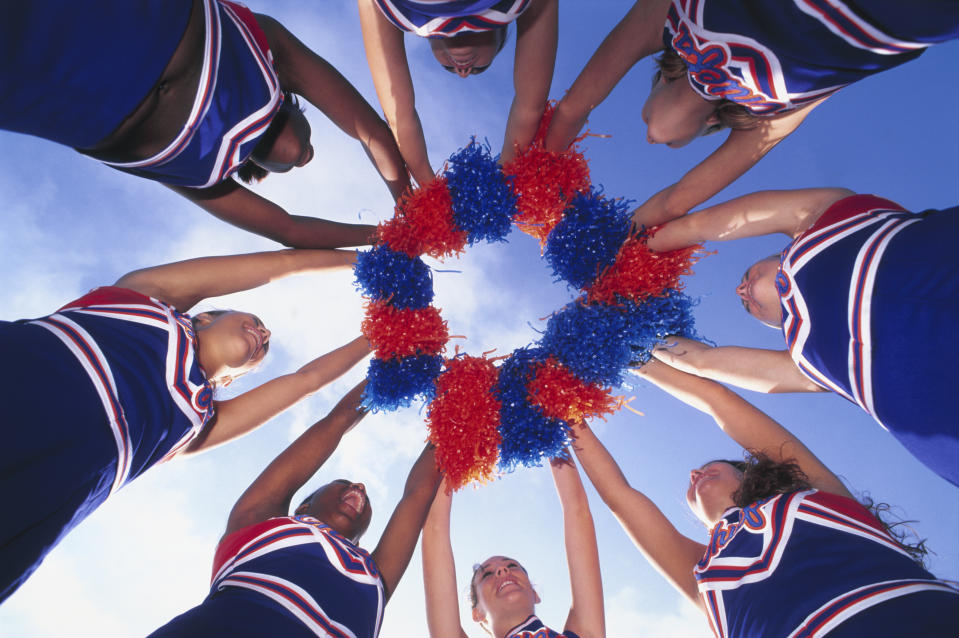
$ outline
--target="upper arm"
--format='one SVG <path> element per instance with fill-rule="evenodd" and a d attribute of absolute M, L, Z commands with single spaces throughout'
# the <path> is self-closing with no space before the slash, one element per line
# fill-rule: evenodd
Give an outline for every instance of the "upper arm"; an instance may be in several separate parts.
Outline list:
<path fill-rule="evenodd" d="M 709 241 L 726 241 L 735 239 L 779 233 L 795 238 L 815 222 L 832 203 L 854 193 L 845 188 L 810 188 L 804 189 L 756 192 L 690 213 L 664 224 L 649 241 L 650 248 L 659 251 L 673 250 Z"/>
<path fill-rule="evenodd" d="M 594 53 L 557 107 L 546 142 L 548 150 L 563 151 L 577 135 L 590 111 L 603 101 L 628 71 L 641 59 L 662 49 L 662 35 L 668 11 L 670 0 L 638 0 L 624 17 L 612 30 Z"/>
<path fill-rule="evenodd" d="M 404 33 L 389 22 L 375 5 L 374 0 L 358 0 L 361 26 L 366 55 L 377 95 L 386 115 L 387 122 L 394 131 L 400 114 L 413 112 L 415 108 L 415 96 L 405 48 Z"/>
<path fill-rule="evenodd" d="M 577 469 L 572 460 L 567 461 L 554 459 L 551 463 L 551 469 L 562 507 L 564 524 L 564 537 L 571 589 L 572 602 L 565 628 L 584 638 L 597 638 L 605 636 L 605 619 L 603 594 L 597 543 L 593 521 L 584 489 Z"/>
<path fill-rule="evenodd" d="M 653 353 L 656 358 L 681 371 L 759 392 L 769 393 L 792 392 L 820 392 L 825 390 L 804 375 L 796 365 L 787 350 L 773 350 L 734 346 L 722 346 L 714 347 L 695 340 L 682 337 L 672 336 L 667 344 L 657 347 Z"/>
<path fill-rule="evenodd" d="M 661 575 L 692 602 L 701 607 L 697 586 L 692 570 L 705 552 L 705 546 L 682 535 L 651 500 L 639 491 L 631 487 L 614 459 L 588 426 L 582 423 L 576 426 L 576 438 L 572 446 L 576 455 L 594 486 L 638 549 Z"/>

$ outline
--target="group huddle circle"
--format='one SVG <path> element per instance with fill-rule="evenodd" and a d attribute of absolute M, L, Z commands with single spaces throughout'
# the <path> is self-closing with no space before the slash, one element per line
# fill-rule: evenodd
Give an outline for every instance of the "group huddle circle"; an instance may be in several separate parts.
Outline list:
<path fill-rule="evenodd" d="M 450 157 L 442 174 L 430 183 L 406 193 L 397 204 L 394 217 L 379 225 L 377 246 L 359 254 L 355 271 L 357 285 L 368 300 L 362 331 L 374 349 L 363 405 L 372 411 L 393 410 L 425 399 L 430 440 L 436 447 L 436 460 L 453 490 L 473 481 L 487 481 L 498 469 L 508 471 L 519 465 L 539 465 L 544 458 L 563 456 L 570 440 L 571 424 L 584 418 L 610 413 L 620 406 L 612 390 L 624 383 L 628 368 L 648 361 L 653 348 L 669 335 L 696 336 L 691 315 L 692 300 L 680 291 L 680 277 L 688 273 L 698 246 L 658 254 L 647 247 L 648 232 L 633 228 L 626 200 L 609 198 L 592 185 L 587 162 L 575 143 L 564 153 L 547 152 L 541 143 L 552 112 L 547 110 L 534 143 L 502 167 L 485 146 L 473 141 Z M 441 259 L 460 253 L 477 242 L 505 241 L 513 225 L 538 239 L 555 277 L 580 293 L 576 299 L 552 314 L 540 339 L 497 359 L 458 353 L 444 359 L 450 337 L 446 322 L 433 302 L 432 272 L 420 255 Z"/>

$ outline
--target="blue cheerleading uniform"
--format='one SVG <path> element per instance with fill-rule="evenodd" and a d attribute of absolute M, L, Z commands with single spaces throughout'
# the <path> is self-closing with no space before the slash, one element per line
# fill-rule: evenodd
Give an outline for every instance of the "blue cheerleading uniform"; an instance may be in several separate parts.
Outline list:
<path fill-rule="evenodd" d="M 451 37 L 461 33 L 488 31 L 503 27 L 514 21 L 529 7 L 531 0 L 457 0 L 441 1 L 393 0 L 376 0 L 377 5 L 384 16 L 400 30 L 414 33 L 419 36 L 433 38 Z"/>
<path fill-rule="evenodd" d="M 672 0 L 663 36 L 665 46 L 676 51 L 689 66 L 688 79 L 694 90 L 707 100 L 731 99 L 756 115 L 771 115 L 797 108 L 859 80 L 918 57 L 928 46 L 959 37 L 959 4 L 951 0 L 762 0 L 752 1 Z"/>
<path fill-rule="evenodd" d="M 350 638 L 375 638 L 380 629 L 385 601 L 383 581 L 370 555 L 325 524 L 310 516 L 300 515 L 292 517 L 277 517 L 239 530 L 222 539 L 216 552 L 210 593 L 203 603 L 175 618 L 152 634 L 150 638 L 223 635 L 252 638 L 268 636 Z"/>
<path fill-rule="evenodd" d="M 92 12 L 84 3 L 47 1 L 17 4 L 0 24 L 0 53 L 9 63 L 0 68 L 0 84 L 6 88 L 0 98 L 0 128 L 34 135 L 80 149 L 93 147 L 120 126 L 154 88 L 182 38 L 191 13 L 193 0 L 114 0 Z M 202 188 L 221 182 L 235 172 L 246 160 L 282 104 L 283 97 L 266 38 L 247 7 L 225 0 L 196 0 L 201 2 L 205 29 L 202 68 L 192 109 L 176 137 L 156 155 L 136 162 L 103 162 L 120 170 L 172 185 Z"/>
<path fill-rule="evenodd" d="M 800 370 L 814 382 L 860 405 L 926 466 L 959 487 L 959 422 L 950 401 L 959 380 L 954 362 L 959 358 L 959 338 L 955 318 L 959 303 L 959 265 L 953 241 L 959 233 L 959 208 L 911 213 L 894 203 L 871 195 L 857 195 L 840 200 L 823 213 L 816 223 L 784 249 L 776 282 L 783 310 L 783 333 L 790 355 Z"/>
<path fill-rule="evenodd" d="M 505 638 L 579 638 L 575 633 L 567 630 L 562 633 L 555 632 L 544 625 L 538 617 L 534 615 L 526 619 L 524 622 L 508 631 Z"/>
<path fill-rule="evenodd" d="M 823 636 L 856 638 L 869 635 L 902 635 L 942 638 L 952 636 L 959 623 L 959 592 L 915 563 L 865 507 L 850 498 L 813 490 L 771 496 L 744 508 L 730 508 L 712 530 L 706 552 L 693 571 L 711 626 L 716 637 L 757 637 L 810 638 Z"/>
<path fill-rule="evenodd" d="M 0 453 L 0 490 L 10 515 L 0 520 L 0 601 L 8 597 L 39 565 L 45 556 L 63 537 L 113 493 L 151 467 L 172 457 L 196 436 L 212 414 L 212 390 L 196 360 L 194 332 L 189 318 L 163 303 L 127 289 L 102 287 L 67 305 L 53 315 L 33 320 L 0 323 L 0 349 L 8 363 L 2 377 L 3 403 L 9 424 Z"/>

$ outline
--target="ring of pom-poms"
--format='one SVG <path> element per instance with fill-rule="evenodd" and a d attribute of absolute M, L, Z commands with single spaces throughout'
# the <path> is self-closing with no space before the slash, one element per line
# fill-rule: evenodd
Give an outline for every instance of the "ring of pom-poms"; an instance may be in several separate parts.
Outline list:
<path fill-rule="evenodd" d="M 378 246 L 359 255 L 355 271 L 357 285 L 369 300 L 362 330 L 374 349 L 363 402 L 371 410 L 393 410 L 426 398 L 429 439 L 436 447 L 436 459 L 451 489 L 493 478 L 497 468 L 506 471 L 565 454 L 573 422 L 614 412 L 621 404 L 611 391 L 624 383 L 627 368 L 648 361 L 654 347 L 669 335 L 696 336 L 691 314 L 692 300 L 681 292 L 680 276 L 688 274 L 700 247 L 657 253 L 647 248 L 647 233 L 632 231 L 626 201 L 607 198 L 591 184 L 588 165 L 576 143 L 562 154 L 546 150 L 543 141 L 553 112 L 547 107 L 533 143 L 502 168 L 487 147 L 474 141 L 450 157 L 443 174 L 427 185 L 406 193 L 398 202 L 394 217 L 378 227 Z M 553 314 L 539 343 L 515 350 L 497 365 L 490 359 L 458 354 L 443 360 L 449 337 L 447 324 L 433 305 L 432 274 L 419 255 L 442 258 L 460 253 L 469 245 L 482 241 L 504 241 L 513 225 L 540 240 L 555 277 L 581 292 L 580 298 Z"/>

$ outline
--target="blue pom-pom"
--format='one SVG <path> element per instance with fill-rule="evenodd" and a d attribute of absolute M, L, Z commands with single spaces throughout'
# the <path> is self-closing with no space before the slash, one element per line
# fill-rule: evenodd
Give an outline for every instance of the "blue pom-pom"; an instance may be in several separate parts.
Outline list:
<path fill-rule="evenodd" d="M 430 268 L 418 257 L 412 258 L 403 253 L 392 250 L 385 246 L 377 246 L 368 251 L 359 253 L 354 270 L 356 284 L 365 295 L 375 300 L 388 299 L 390 304 L 398 308 L 423 308 L 430 304 L 434 296 Z"/>
<path fill-rule="evenodd" d="M 456 225 L 467 232 L 467 238 L 470 245 L 483 241 L 503 241 L 511 230 L 512 218 L 516 213 L 516 198 L 509 187 L 497 161 L 492 157 L 488 146 L 477 143 L 474 138 L 470 144 L 450 157 L 444 174 L 452 200 L 453 217 Z"/>
<path fill-rule="evenodd" d="M 656 345 L 666 342 L 666 337 L 670 335 L 681 336 L 696 339 L 700 338 L 695 328 L 691 309 L 697 303 L 685 294 L 673 289 L 666 289 L 661 297 L 646 298 L 641 304 L 633 302 L 626 305 L 630 323 L 636 327 L 630 346 L 633 352 L 633 358 L 629 366 L 643 365 L 652 357 L 652 350 Z"/>
<path fill-rule="evenodd" d="M 613 264 L 620 248 L 627 238 L 630 226 L 630 213 L 627 200 L 608 200 L 594 189 L 587 193 L 578 194 L 565 210 L 563 218 L 548 235 L 544 256 L 552 268 L 555 276 L 576 288 L 581 289 L 592 283 L 602 271 Z"/>
<path fill-rule="evenodd" d="M 367 376 L 368 382 L 363 395 L 362 405 L 372 411 L 392 411 L 402 407 L 409 407 L 418 397 L 431 401 L 435 393 L 435 381 L 441 371 L 442 363 L 442 356 L 420 355 L 384 360 L 375 358 L 371 360 Z"/>
<path fill-rule="evenodd" d="M 499 431 L 501 435 L 499 467 L 505 471 L 511 471 L 519 465 L 530 467 L 540 465 L 544 459 L 565 455 L 565 449 L 570 441 L 570 429 L 567 423 L 559 419 L 546 417 L 538 406 L 529 405 L 527 385 L 531 379 L 535 365 L 547 359 L 547 354 L 542 348 L 523 348 L 515 350 L 500 366 L 495 394 L 501 403 Z"/>
<path fill-rule="evenodd" d="M 588 383 L 609 386 L 621 385 L 624 380 L 623 373 L 634 357 L 631 344 L 638 327 L 633 325 L 625 308 L 600 304 L 584 305 L 576 300 L 551 317 L 541 342 L 542 346 L 580 378 Z"/>

